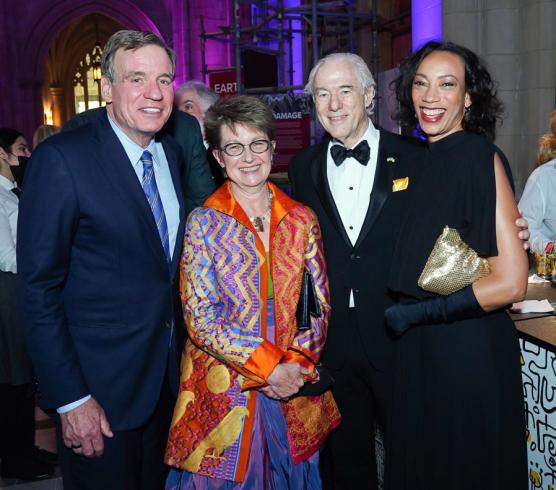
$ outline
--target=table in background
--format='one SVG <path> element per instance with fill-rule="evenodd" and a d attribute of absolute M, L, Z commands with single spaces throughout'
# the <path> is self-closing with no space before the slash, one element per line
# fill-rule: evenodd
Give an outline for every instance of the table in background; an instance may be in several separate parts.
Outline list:
<path fill-rule="evenodd" d="M 514 321 L 520 337 L 520 344 L 522 355 L 522 373 L 525 399 L 530 489 L 556 490 L 556 316 L 552 314 L 512 314 L 511 317 Z M 529 284 L 526 299 L 547 300 L 552 303 L 556 303 L 556 287 L 552 287 L 550 282 L 535 284 Z"/>

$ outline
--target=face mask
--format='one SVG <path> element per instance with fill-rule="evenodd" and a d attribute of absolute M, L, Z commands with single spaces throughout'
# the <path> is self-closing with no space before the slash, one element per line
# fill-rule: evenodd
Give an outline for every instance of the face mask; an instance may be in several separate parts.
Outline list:
<path fill-rule="evenodd" d="M 22 188 L 23 180 L 26 167 L 29 157 L 23 156 L 17 156 L 19 165 L 15 166 L 11 166 L 10 169 L 19 188 Z"/>

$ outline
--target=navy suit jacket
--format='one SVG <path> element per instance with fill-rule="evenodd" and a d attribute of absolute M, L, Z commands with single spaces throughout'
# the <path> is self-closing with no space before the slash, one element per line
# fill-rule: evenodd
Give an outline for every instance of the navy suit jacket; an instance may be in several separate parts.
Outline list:
<path fill-rule="evenodd" d="M 203 143 L 199 124 L 197 120 L 188 114 L 174 108 L 168 120 L 156 137 L 162 138 L 167 135 L 172 136 L 181 147 L 184 159 L 181 178 L 185 204 L 185 212 L 186 216 L 196 207 L 201 206 L 204 202 L 224 180 L 220 168 L 216 162 L 216 168 L 210 160 Z M 92 122 L 106 115 L 106 107 L 98 107 L 78 114 L 64 124 L 62 131 L 68 131 Z"/>
<path fill-rule="evenodd" d="M 125 430 L 141 426 L 154 410 L 167 369 L 170 380 L 177 379 L 177 359 L 174 323 L 174 309 L 177 296 L 174 281 L 181 253 L 184 227 L 184 200 L 180 183 L 181 150 L 172 138 L 161 138 L 180 207 L 180 220 L 170 273 L 153 216 L 139 181 L 123 148 L 105 116 L 97 120 L 73 131 L 52 136 L 33 153 L 26 175 L 25 190 L 20 201 L 17 248 L 18 270 L 18 305 L 24 324 L 30 354 L 39 379 L 42 407 L 58 407 L 77 400 L 90 393 L 103 407 L 114 430 Z"/>

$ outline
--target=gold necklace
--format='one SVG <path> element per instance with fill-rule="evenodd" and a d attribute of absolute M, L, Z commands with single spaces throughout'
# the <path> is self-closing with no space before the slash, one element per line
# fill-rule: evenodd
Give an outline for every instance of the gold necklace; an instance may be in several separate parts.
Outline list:
<path fill-rule="evenodd" d="M 267 209 L 263 215 L 257 216 L 249 216 L 249 219 L 253 225 L 256 231 L 261 233 L 265 231 L 264 222 L 270 222 L 270 218 L 272 201 L 273 196 L 270 190 L 268 190 L 268 205 Z"/>

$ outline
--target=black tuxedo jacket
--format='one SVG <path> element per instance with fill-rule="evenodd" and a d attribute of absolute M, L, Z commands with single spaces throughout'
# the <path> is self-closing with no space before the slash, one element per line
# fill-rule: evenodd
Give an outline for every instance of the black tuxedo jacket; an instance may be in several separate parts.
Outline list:
<path fill-rule="evenodd" d="M 185 205 L 180 179 L 182 161 L 180 148 L 172 138 L 163 137 L 162 142 L 179 204 L 180 221 L 170 271 L 154 219 L 142 187 L 122 146 L 104 114 L 90 124 L 51 137 L 35 150 L 30 161 L 19 209 L 17 250 L 18 268 L 18 306 L 25 328 L 29 351 L 39 379 L 42 407 L 57 408 L 91 394 L 103 407 L 113 430 L 133 429 L 145 423 L 155 408 L 166 373 L 177 382 L 178 372 L 174 320 L 176 296 L 175 280 L 182 249 L 185 215 Z"/>
<path fill-rule="evenodd" d="M 329 187 L 326 169 L 328 138 L 295 156 L 290 164 L 289 175 L 294 197 L 314 210 L 318 217 L 322 231 L 330 287 L 332 312 L 323 359 L 324 364 L 337 369 L 341 368 L 350 352 L 350 346 L 355 342 L 362 342 L 370 362 L 377 370 L 390 371 L 393 363 L 393 339 L 384 323 L 384 310 L 393 303 L 387 292 L 387 283 L 391 260 L 401 222 L 404 217 L 410 194 L 422 169 L 422 147 L 418 142 L 381 130 L 377 166 L 369 204 L 364 223 L 356 244 L 352 245 L 344 228 Z M 346 338 L 343 327 L 348 320 L 350 290 L 354 291 L 360 338 Z M 393 191 L 393 180 L 409 177 L 408 186 L 405 190 Z M 371 152 L 378 150 L 371 147 Z"/>

